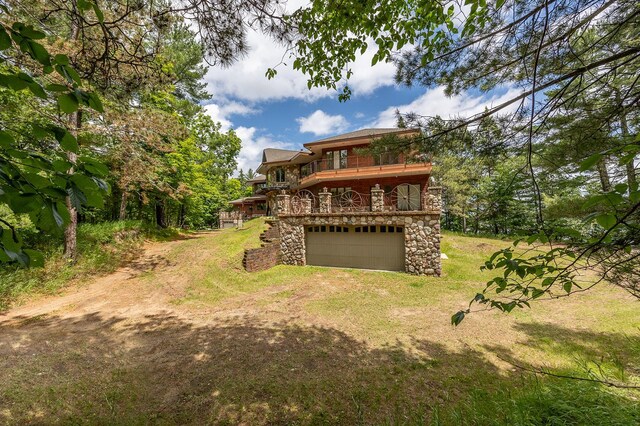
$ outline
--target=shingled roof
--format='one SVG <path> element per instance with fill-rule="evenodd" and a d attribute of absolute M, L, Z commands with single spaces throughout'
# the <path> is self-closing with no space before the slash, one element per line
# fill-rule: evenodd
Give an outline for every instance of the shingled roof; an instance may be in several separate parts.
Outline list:
<path fill-rule="evenodd" d="M 261 174 L 258 174 L 253 178 L 246 181 L 248 183 L 262 182 L 266 182 L 266 176 Z"/>
<path fill-rule="evenodd" d="M 270 148 L 263 149 L 263 156 L 262 163 L 283 162 L 290 160 L 302 151 Z"/>
<path fill-rule="evenodd" d="M 318 140 L 311 142 L 305 144 L 305 146 L 317 143 L 335 141 L 346 139 L 381 136 L 387 134 L 398 133 L 402 133 L 414 131 L 417 131 L 417 129 L 404 128 L 368 128 L 330 137 Z"/>

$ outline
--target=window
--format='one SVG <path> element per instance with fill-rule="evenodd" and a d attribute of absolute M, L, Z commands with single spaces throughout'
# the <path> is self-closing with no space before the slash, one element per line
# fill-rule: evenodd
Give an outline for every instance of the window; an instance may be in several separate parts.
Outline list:
<path fill-rule="evenodd" d="M 275 169 L 275 182 L 278 183 L 284 183 L 285 181 L 285 172 L 284 168 L 280 167 L 279 167 Z"/>
<path fill-rule="evenodd" d="M 327 169 L 331 170 L 336 169 L 340 169 L 347 168 L 347 150 L 338 150 L 334 151 L 330 151 L 326 152 L 327 165 Z"/>
<path fill-rule="evenodd" d="M 351 191 L 351 187 L 339 187 L 337 188 L 331 188 L 330 191 L 333 196 L 341 195 L 342 194 L 346 192 Z"/>

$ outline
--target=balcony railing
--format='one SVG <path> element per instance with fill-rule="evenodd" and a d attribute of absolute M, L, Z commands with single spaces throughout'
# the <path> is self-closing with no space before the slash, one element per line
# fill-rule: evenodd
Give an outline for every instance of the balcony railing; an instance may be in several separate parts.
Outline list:
<path fill-rule="evenodd" d="M 300 190 L 291 196 L 284 194 L 278 196 L 278 214 L 290 214 L 299 215 L 312 214 L 371 212 L 431 211 L 440 210 L 441 206 L 440 197 L 440 188 L 428 188 L 426 193 L 421 193 L 417 185 L 402 184 L 386 192 L 378 187 L 372 189 L 370 193 L 361 193 L 350 190 L 340 193 L 321 192 L 316 195 L 307 190 Z"/>
<path fill-rule="evenodd" d="M 391 154 L 383 154 L 374 156 L 345 156 L 330 158 L 325 158 L 317 160 L 302 166 L 301 171 L 301 178 L 323 171 L 336 171 L 344 169 L 356 169 L 366 167 L 371 167 L 406 164 L 402 156 Z"/>

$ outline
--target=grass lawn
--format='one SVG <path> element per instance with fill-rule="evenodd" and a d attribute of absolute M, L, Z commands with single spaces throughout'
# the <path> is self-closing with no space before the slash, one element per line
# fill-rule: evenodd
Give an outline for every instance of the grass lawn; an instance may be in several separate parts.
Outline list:
<path fill-rule="evenodd" d="M 618 289 L 607 286 L 567 299 L 537 303 L 533 309 L 505 314 L 486 312 L 472 314 L 457 329 L 450 326 L 450 314 L 465 306 L 491 275 L 478 269 L 489 254 L 509 243 L 496 240 L 444 235 L 443 250 L 450 258 L 443 261 L 443 278 L 417 277 L 399 273 L 323 268 L 279 266 L 260 273 L 247 273 L 240 268 L 244 248 L 259 245 L 258 235 L 265 227 L 263 220 L 253 220 L 243 230 L 234 229 L 199 235 L 172 244 L 165 254 L 167 266 L 119 283 L 106 298 L 127 298 L 127 304 L 112 305 L 87 299 L 41 316 L 0 321 L 0 423 L 141 424 L 304 424 L 603 425 L 640 424 L 640 392 L 610 388 L 589 382 L 533 376 L 512 365 L 543 367 L 556 373 L 585 376 L 584 368 L 602 368 L 612 379 L 640 385 L 640 319 L 637 302 Z"/>

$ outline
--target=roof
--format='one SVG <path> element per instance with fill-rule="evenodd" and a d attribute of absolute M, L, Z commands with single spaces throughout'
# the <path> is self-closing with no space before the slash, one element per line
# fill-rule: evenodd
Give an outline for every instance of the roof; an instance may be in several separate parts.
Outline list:
<path fill-rule="evenodd" d="M 246 202 L 247 203 L 255 201 L 261 201 L 266 200 L 266 196 L 264 195 L 252 195 L 254 196 L 245 197 L 230 201 L 229 200 L 229 204 L 241 204 Z"/>
<path fill-rule="evenodd" d="M 260 174 L 258 175 L 257 175 L 253 178 L 246 181 L 248 183 L 255 183 L 266 182 L 266 176 L 261 174 Z"/>
<path fill-rule="evenodd" d="M 326 138 L 318 140 L 304 144 L 305 146 L 312 145 L 317 143 L 321 143 L 337 141 L 349 139 L 363 138 L 370 137 L 382 136 L 387 134 L 400 133 L 406 133 L 415 132 L 419 129 L 407 128 L 368 128 Z"/>
<path fill-rule="evenodd" d="M 300 153 L 302 151 L 296 150 L 290 150 L 271 148 L 267 148 L 263 150 L 263 158 L 262 163 L 285 162 L 290 160 Z"/>

